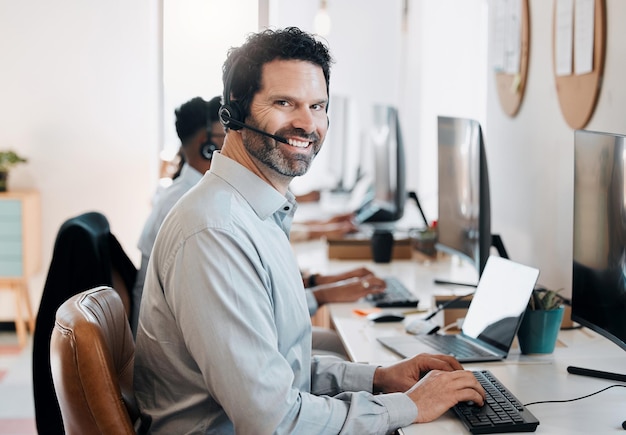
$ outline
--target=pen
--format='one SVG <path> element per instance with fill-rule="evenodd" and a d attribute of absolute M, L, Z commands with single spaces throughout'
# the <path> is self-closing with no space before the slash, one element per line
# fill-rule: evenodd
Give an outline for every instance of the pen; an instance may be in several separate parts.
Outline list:
<path fill-rule="evenodd" d="M 415 309 L 413 310 L 403 311 L 402 314 L 407 315 L 411 314 L 415 314 L 424 313 L 428 311 L 424 309 Z"/>

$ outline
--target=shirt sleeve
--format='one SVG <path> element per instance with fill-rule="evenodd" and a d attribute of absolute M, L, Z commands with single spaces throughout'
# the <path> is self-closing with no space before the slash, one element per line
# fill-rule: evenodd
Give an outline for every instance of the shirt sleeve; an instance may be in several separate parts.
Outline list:
<path fill-rule="evenodd" d="M 284 355 L 301 350 L 281 348 L 281 334 L 276 325 L 270 280 L 254 248 L 230 234 L 220 231 L 204 231 L 190 238 L 172 261 L 168 281 L 166 298 L 176 317 L 187 348 L 200 371 L 208 392 L 233 423 L 235 433 L 278 434 L 304 433 L 383 434 L 412 422 L 417 411 L 407 395 L 371 395 L 374 368 L 325 360 L 312 363 L 310 359 L 288 358 Z M 296 384 L 304 369 L 316 391 L 309 391 Z M 302 285 L 296 264 L 293 283 Z M 346 392 L 358 388 L 366 389 L 359 392 Z"/>
<path fill-rule="evenodd" d="M 362 415 L 357 419 L 347 419 L 346 424 L 347 433 L 369 433 L 374 427 L 385 428 L 395 428 L 407 426 L 417 419 L 417 409 L 414 403 L 403 393 L 372 395 L 374 371 L 378 368 L 374 365 L 346 362 L 331 356 L 315 356 L 312 362 L 312 393 L 318 395 L 329 395 L 338 400 L 347 400 L 351 402 L 351 409 L 368 408 L 372 401 L 380 405 L 379 413 L 375 412 L 369 415 Z M 354 394 L 343 394 L 351 392 Z"/>

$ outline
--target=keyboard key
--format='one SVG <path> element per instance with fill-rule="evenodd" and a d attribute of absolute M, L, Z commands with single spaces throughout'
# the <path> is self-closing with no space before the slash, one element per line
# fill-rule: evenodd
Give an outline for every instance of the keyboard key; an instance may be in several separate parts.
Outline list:
<path fill-rule="evenodd" d="M 458 358 L 477 356 L 487 356 L 491 355 L 490 353 L 478 346 L 473 345 L 455 335 L 418 335 L 416 338 L 428 344 L 436 349 L 441 353 L 454 356 Z"/>

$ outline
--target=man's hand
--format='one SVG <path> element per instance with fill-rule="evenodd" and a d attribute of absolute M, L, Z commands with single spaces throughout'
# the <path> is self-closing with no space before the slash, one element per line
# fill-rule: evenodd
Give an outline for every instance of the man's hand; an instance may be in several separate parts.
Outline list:
<path fill-rule="evenodd" d="M 323 284 L 312 288 L 313 294 L 320 306 L 327 303 L 340 302 L 353 302 L 372 293 L 379 293 L 384 291 L 386 287 L 385 281 L 371 274 L 360 278 L 355 277 L 327 284 Z"/>
<path fill-rule="evenodd" d="M 431 370 L 450 371 L 463 370 L 462 366 L 453 356 L 434 354 L 430 354 L 424 353 L 401 361 L 389 366 L 384 367 L 380 367 L 375 371 L 374 378 L 374 391 L 386 393 L 399 392 L 404 392 L 410 389 L 419 381 Z"/>
<path fill-rule="evenodd" d="M 358 232 L 359 228 L 353 221 L 354 216 L 351 212 L 350 214 L 340 214 L 326 220 L 309 220 L 302 223 L 307 226 L 310 239 L 316 239 L 324 237 L 331 239 L 340 239 L 348 234 Z"/>
<path fill-rule="evenodd" d="M 459 402 L 472 401 L 478 406 L 484 405 L 485 391 L 470 371 L 459 371 L 447 372 L 434 370 L 430 372 L 406 393 L 413 400 L 418 410 L 418 416 L 414 423 L 423 423 L 433 421 Z"/>
<path fill-rule="evenodd" d="M 351 278 L 366 278 L 375 276 L 373 272 L 367 268 L 363 267 L 352 269 L 345 272 L 340 273 L 331 275 L 318 275 L 316 279 L 318 285 L 324 284 L 337 283 L 341 281 L 345 281 Z"/>
<path fill-rule="evenodd" d="M 379 367 L 374 374 L 374 391 L 387 393 L 394 392 L 406 392 L 416 405 L 418 409 L 418 417 L 416 422 L 424 422 L 431 421 L 437 418 L 457 403 L 463 401 L 473 401 L 480 406 L 484 403 L 484 390 L 471 372 L 462 370 L 461 364 L 453 357 L 444 355 L 421 354 L 386 367 Z"/>

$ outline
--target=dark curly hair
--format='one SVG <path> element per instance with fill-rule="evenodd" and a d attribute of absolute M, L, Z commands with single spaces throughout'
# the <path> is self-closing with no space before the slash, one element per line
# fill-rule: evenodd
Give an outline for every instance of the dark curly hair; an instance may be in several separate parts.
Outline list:
<path fill-rule="evenodd" d="M 207 102 L 202 97 L 196 97 L 182 104 L 175 112 L 176 119 L 175 124 L 177 135 L 184 146 L 199 130 L 203 130 L 209 128 L 213 122 L 219 122 L 218 112 L 221 105 L 221 100 L 218 95 Z"/>
<path fill-rule="evenodd" d="M 316 40 L 314 36 L 295 27 L 290 27 L 280 30 L 266 30 L 249 35 L 243 46 L 230 48 L 223 69 L 224 96 L 222 101 L 237 100 L 244 112 L 244 117 L 248 115 L 251 101 L 260 88 L 262 69 L 263 65 L 274 60 L 300 60 L 310 62 L 321 67 L 324 75 L 328 92 L 329 92 L 330 66 L 333 61 L 328 49 L 321 41 Z M 229 99 L 228 91 L 233 96 Z"/>

